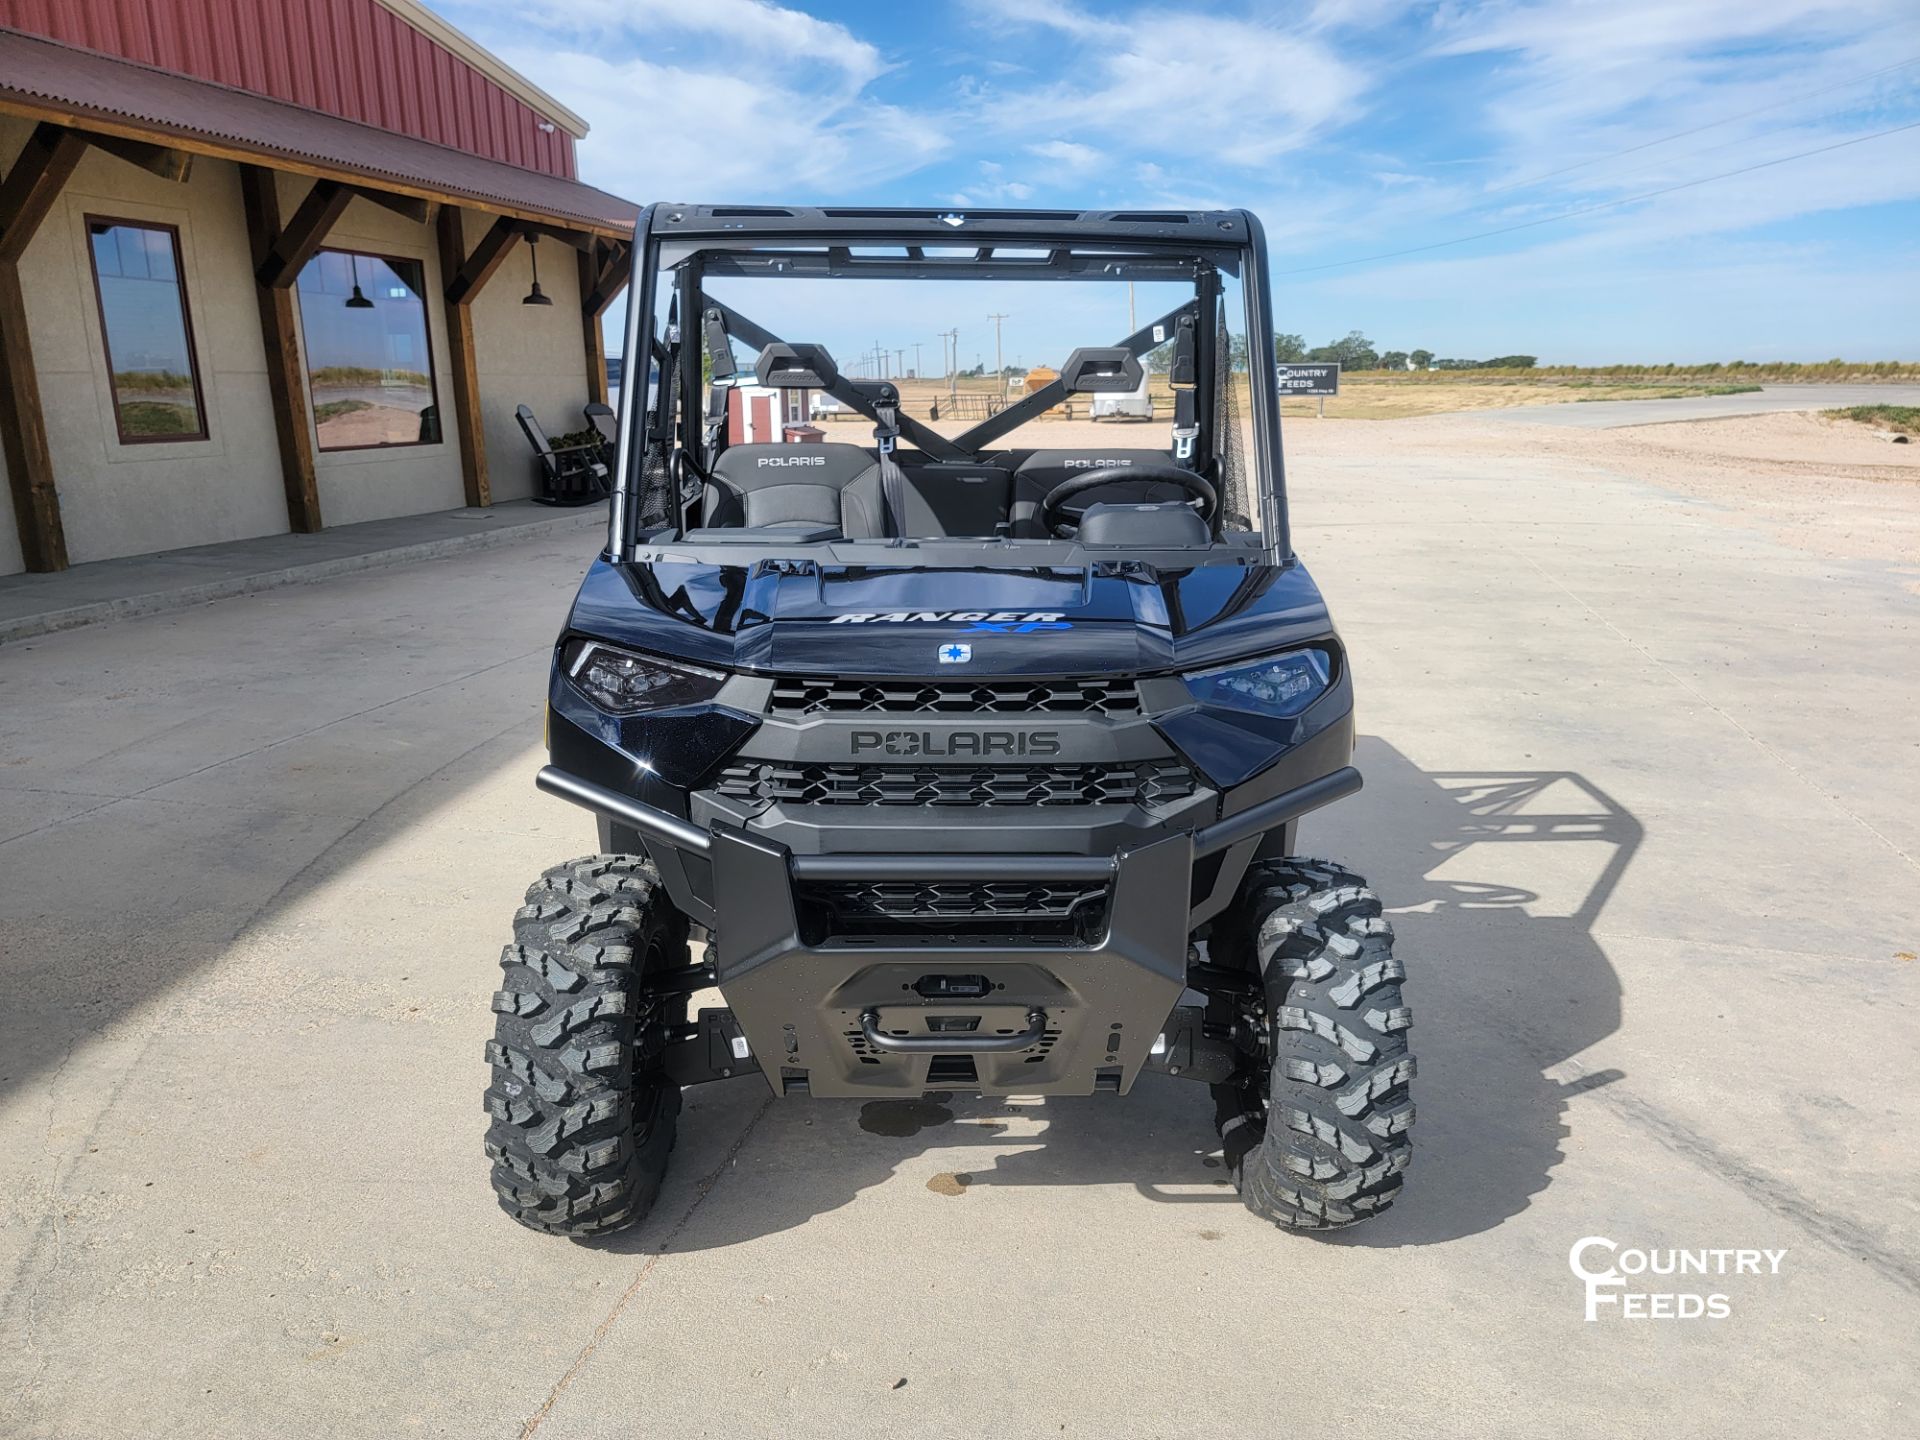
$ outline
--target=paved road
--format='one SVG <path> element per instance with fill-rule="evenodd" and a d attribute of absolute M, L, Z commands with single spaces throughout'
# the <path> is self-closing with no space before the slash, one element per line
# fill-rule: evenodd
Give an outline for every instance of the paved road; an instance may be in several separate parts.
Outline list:
<path fill-rule="evenodd" d="M 1528 406 L 1469 412 L 1474 418 L 1490 418 L 1582 428 L 1613 428 L 1662 422 L 1706 419 L 1784 411 L 1815 410 L 1872 404 L 1920 405 L 1920 385 L 1871 384 L 1809 385 L 1769 385 L 1751 393 L 1662 400 L 1634 400 Z"/>
<path fill-rule="evenodd" d="M 607 1245 L 580 1247 L 519 1231 L 495 1211 L 479 1149 L 493 960 L 520 888 L 543 865 L 590 847 L 586 821 L 531 790 L 547 642 L 593 539 L 547 540 L 24 642 L 0 658 L 0 1432 L 13 1440 L 168 1436 L 1207 1435 L 1889 1436 L 1912 1433 L 1920 1291 L 1917 1190 L 1920 787 L 1917 598 L 1901 575 L 1782 548 L 1733 514 L 1572 463 L 1401 455 L 1300 469 L 1299 533 L 1356 653 L 1367 791 L 1308 827 L 1310 845 L 1368 869 L 1397 912 L 1421 1059 L 1416 1172 L 1395 1213 L 1332 1244 L 1272 1232 L 1223 1191 L 1203 1091 L 1155 1079 L 1129 1097 L 1019 1107 L 961 1099 L 911 1112 L 769 1098 L 752 1078 L 692 1092 L 671 1182 L 651 1222 Z M 1733 1305 L 1726 1320 L 1583 1323 L 1568 1247 L 1593 1234 L 1630 1246 L 1785 1249 L 1781 1274 L 1710 1281 Z"/>

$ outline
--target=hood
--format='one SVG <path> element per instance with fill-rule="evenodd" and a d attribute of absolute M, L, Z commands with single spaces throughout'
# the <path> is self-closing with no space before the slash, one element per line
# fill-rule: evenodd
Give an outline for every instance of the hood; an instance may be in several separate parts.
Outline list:
<path fill-rule="evenodd" d="M 1007 569 L 847 567 L 787 558 L 726 567 L 664 562 L 613 565 L 600 558 L 584 579 L 569 622 L 569 632 L 720 667 L 795 674 L 997 676 L 1155 672 L 1219 663 L 1328 636 L 1333 630 L 1319 590 L 1297 558 L 1282 566 L 1223 564 L 1165 570 L 1135 562 L 1101 563 L 1081 568 Z"/>

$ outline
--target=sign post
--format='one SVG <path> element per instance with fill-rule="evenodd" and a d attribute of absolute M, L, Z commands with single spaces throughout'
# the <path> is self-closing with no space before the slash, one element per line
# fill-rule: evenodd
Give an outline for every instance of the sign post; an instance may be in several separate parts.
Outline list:
<path fill-rule="evenodd" d="M 1282 398 L 1292 395 L 1316 397 L 1318 403 L 1318 418 L 1324 418 L 1325 397 L 1338 395 L 1341 367 L 1339 363 L 1284 363 L 1277 366 L 1278 388 Z"/>

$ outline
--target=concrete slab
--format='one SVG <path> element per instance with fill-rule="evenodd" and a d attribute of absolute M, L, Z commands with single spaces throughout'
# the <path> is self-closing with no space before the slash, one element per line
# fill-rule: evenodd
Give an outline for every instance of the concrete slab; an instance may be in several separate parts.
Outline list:
<path fill-rule="evenodd" d="M 79 565 L 52 575 L 24 574 L 0 576 L 0 644 L 104 621 L 177 610 L 225 598 L 392 565 L 412 563 L 499 544 L 577 532 L 605 532 L 605 505 L 566 510 L 513 500 L 486 508 L 465 508 L 336 527 L 309 535 L 282 534 Z"/>
<path fill-rule="evenodd" d="M 1730 395 L 1651 400 L 1600 401 L 1474 411 L 1474 418 L 1495 418 L 1523 423 L 1605 429 L 1647 424 L 1802 410 L 1818 410 L 1880 404 L 1908 406 L 1920 404 L 1920 386 L 1906 384 L 1766 385 L 1756 392 Z"/>
<path fill-rule="evenodd" d="M 667 1193 L 644 1226 L 590 1247 L 530 1235 L 496 1212 L 479 1147 L 493 961 L 520 890 L 541 867 L 592 848 L 586 819 L 534 791 L 545 650 L 590 548 L 569 535 L 42 638 L 0 652 L 0 1334 L 0 1433 L 28 1440 L 168 1435 L 1106 1435 L 1336 1433 L 1772 1436 L 1910 1434 L 1920 1388 L 1907 1356 L 1920 1316 L 1920 1086 L 1919 765 L 1908 763 L 1920 696 L 1919 598 L 1898 566 L 1797 551 L 1732 511 L 1554 456 L 1465 461 L 1429 447 L 1320 463 L 1309 437 L 1292 445 L 1299 543 L 1331 597 L 1356 665 L 1367 790 L 1309 823 L 1304 843 L 1369 871 L 1403 937 L 1421 1066 L 1415 1171 L 1394 1213 L 1328 1243 L 1283 1235 L 1252 1219 L 1222 1183 L 1205 1091 L 1164 1079 L 1120 1101 L 942 1102 L 908 1135 L 849 1104 L 773 1101 L 753 1078 L 690 1091 Z M 1568 1247 L 1591 1234 L 1637 1246 L 1785 1248 L 1780 1275 L 1728 1277 L 1725 1321 L 1584 1323 Z"/>

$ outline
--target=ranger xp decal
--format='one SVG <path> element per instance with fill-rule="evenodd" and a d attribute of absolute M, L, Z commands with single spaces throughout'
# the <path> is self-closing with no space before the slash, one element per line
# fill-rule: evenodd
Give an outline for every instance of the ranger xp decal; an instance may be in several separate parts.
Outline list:
<path fill-rule="evenodd" d="M 1063 612 L 926 612 L 852 613 L 835 615 L 829 624 L 913 623 L 965 623 L 971 631 L 1022 634 L 1043 630 L 1072 629 L 1071 623 L 1061 619 Z"/>

